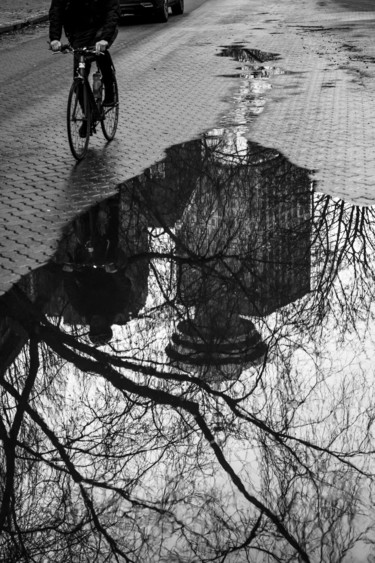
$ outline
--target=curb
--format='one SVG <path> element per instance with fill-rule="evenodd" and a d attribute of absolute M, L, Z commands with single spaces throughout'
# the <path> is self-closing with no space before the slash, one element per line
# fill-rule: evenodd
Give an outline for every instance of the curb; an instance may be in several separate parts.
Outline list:
<path fill-rule="evenodd" d="M 48 14 L 46 13 L 41 15 L 28 18 L 24 20 L 18 20 L 12 23 L 4 25 L 0 24 L 0 35 L 6 33 L 17 30 L 21 29 L 30 25 L 36 24 L 48 21 Z"/>

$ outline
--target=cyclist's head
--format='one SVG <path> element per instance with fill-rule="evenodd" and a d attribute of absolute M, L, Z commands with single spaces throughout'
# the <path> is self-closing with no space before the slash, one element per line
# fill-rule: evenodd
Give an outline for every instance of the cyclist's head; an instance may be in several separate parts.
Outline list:
<path fill-rule="evenodd" d="M 98 315 L 94 315 L 91 320 L 90 325 L 89 336 L 90 340 L 93 344 L 97 346 L 104 345 L 110 342 L 113 336 L 113 332 L 111 326 L 109 322 L 105 317 Z"/>

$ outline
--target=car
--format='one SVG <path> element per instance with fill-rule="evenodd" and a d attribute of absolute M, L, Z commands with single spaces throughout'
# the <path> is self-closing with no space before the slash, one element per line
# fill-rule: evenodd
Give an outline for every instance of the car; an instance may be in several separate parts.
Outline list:
<path fill-rule="evenodd" d="M 149 12 L 153 14 L 157 21 L 162 22 L 167 22 L 169 14 L 169 7 L 171 7 L 172 13 L 177 15 L 179 14 L 183 14 L 184 10 L 184 0 L 120 0 L 121 16 L 130 15 L 140 15 Z"/>

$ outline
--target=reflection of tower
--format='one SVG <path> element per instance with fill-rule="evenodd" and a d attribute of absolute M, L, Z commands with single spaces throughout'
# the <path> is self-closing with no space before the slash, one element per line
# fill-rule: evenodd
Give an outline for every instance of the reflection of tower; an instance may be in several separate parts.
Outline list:
<path fill-rule="evenodd" d="M 177 253 L 190 262 L 179 267 L 178 280 L 179 300 L 190 312 L 189 319 L 179 324 L 166 351 L 172 359 L 192 366 L 207 377 L 218 377 L 218 365 L 223 379 L 237 377 L 246 366 L 258 363 L 264 355 L 265 346 L 248 317 L 268 315 L 274 310 L 295 300 L 309 291 L 309 263 L 311 197 L 310 182 L 306 171 L 297 169 L 275 151 L 249 143 L 235 154 L 235 143 L 228 152 L 225 141 L 211 136 L 208 143 L 203 145 L 203 173 L 183 216 L 179 233 L 181 243 Z"/>
<path fill-rule="evenodd" d="M 245 367 L 259 364 L 262 360 L 266 351 L 266 347 L 252 322 L 248 319 L 243 319 L 227 309 L 222 307 L 223 302 L 214 300 L 205 302 L 201 307 L 197 307 L 193 318 L 180 322 L 166 350 L 168 356 L 182 367 L 192 367 L 199 376 L 208 381 L 217 382 L 238 379 Z M 228 299 L 223 304 L 229 306 Z"/>
<path fill-rule="evenodd" d="M 186 307 L 187 318 L 179 323 L 166 350 L 169 357 L 181 367 L 185 369 L 190 366 L 196 374 L 208 381 L 216 382 L 238 379 L 244 369 L 259 364 L 263 359 L 266 352 L 266 347 L 250 318 L 243 317 L 246 296 L 242 294 L 235 276 L 237 261 L 230 259 L 226 263 L 219 258 L 207 268 L 204 266 L 182 265 L 179 270 L 178 290 L 181 303 Z M 226 271 L 226 265 L 234 269 Z"/>
<path fill-rule="evenodd" d="M 207 153 L 205 174 L 189 205 L 181 231 L 182 242 L 198 256 L 221 261 L 232 278 L 236 277 L 237 285 L 247 296 L 242 315 L 263 316 L 305 295 L 310 289 L 310 244 L 312 197 L 312 187 L 307 171 L 297 168 L 275 151 L 248 142 L 246 152 L 242 143 L 238 147 L 231 137 L 222 136 L 223 141 L 211 136 Z"/>

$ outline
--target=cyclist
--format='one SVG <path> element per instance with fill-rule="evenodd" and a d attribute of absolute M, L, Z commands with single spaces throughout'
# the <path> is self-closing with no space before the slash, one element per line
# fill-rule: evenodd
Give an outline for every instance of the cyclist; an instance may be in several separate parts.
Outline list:
<path fill-rule="evenodd" d="M 50 46 L 53 51 L 59 51 L 61 47 L 62 28 L 72 48 L 77 48 L 94 45 L 97 53 L 104 53 L 96 58 L 102 75 L 105 91 L 104 105 L 109 107 L 114 104 L 112 73 L 112 60 L 108 49 L 116 38 L 118 31 L 118 23 L 120 16 L 120 9 L 119 0 L 52 0 L 49 12 L 49 28 Z M 78 65 L 78 55 L 74 61 L 74 75 Z M 86 72 L 90 73 L 90 63 L 87 63 Z"/>

